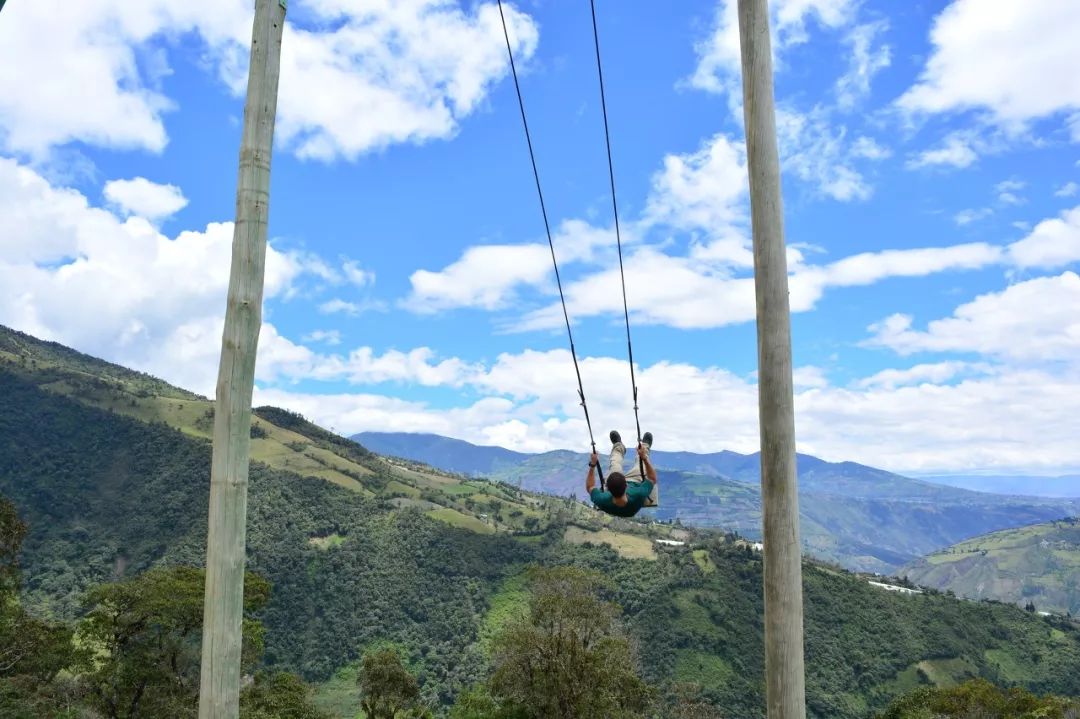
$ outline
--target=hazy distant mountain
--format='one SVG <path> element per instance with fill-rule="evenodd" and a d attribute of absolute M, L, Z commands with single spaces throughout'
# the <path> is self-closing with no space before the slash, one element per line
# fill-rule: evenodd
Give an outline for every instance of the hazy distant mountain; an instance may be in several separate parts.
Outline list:
<path fill-rule="evenodd" d="M 1080 513 L 1080 501 L 990 494 L 914 479 L 852 462 L 831 463 L 802 453 L 798 457 L 802 541 L 808 552 L 852 569 L 886 573 L 935 550 L 990 531 L 1036 523 Z M 657 520 L 677 519 L 692 525 L 730 529 L 752 538 L 760 534 L 759 454 L 667 452 L 656 450 L 652 459 L 661 473 L 661 508 L 649 511 Z M 481 447 L 439 436 L 402 433 L 362 433 L 354 438 L 374 451 L 420 461 L 445 470 L 501 480 L 528 490 L 584 498 L 583 482 L 587 464 L 587 454 L 563 450 L 534 454 L 517 453 L 498 447 Z M 634 452 L 628 453 L 628 464 L 634 462 Z"/>
<path fill-rule="evenodd" d="M 533 456 L 494 446 L 479 446 L 463 441 L 434 434 L 408 433 L 365 432 L 352 436 L 354 440 L 378 454 L 401 457 L 425 463 L 443 470 L 468 475 L 490 476 L 504 467 L 518 464 Z"/>
<path fill-rule="evenodd" d="M 1080 498 L 1080 475 L 1065 475 L 1053 477 L 1034 476 L 980 475 L 935 475 L 921 478 L 927 481 L 970 490 L 1000 494 L 1023 495 L 1062 498 Z"/>

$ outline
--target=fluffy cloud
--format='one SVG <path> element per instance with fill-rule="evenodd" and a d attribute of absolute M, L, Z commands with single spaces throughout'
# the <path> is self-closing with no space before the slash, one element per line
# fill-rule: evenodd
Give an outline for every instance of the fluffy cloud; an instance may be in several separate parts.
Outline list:
<path fill-rule="evenodd" d="M 777 131 L 783 169 L 812 185 L 817 193 L 842 202 L 868 199 L 872 193 L 870 185 L 852 163 L 850 158 L 858 156 L 847 144 L 845 127 L 834 128 L 829 119 L 829 113 L 820 106 L 805 114 L 782 106 L 777 112 Z M 870 148 L 864 144 L 859 149 L 865 152 Z"/>
<path fill-rule="evenodd" d="M 950 381 L 962 374 L 985 374 L 993 370 L 987 363 L 971 363 L 959 361 L 944 361 L 944 362 L 921 364 L 902 369 L 886 369 L 857 381 L 854 386 L 861 389 L 874 388 L 894 389 L 903 386 L 927 384 L 939 385 Z"/>
<path fill-rule="evenodd" d="M 869 344 L 887 347 L 903 355 L 919 352 L 969 352 L 1021 362 L 1061 360 L 1074 362 L 1080 354 L 1080 318 L 1074 309 L 1080 305 L 1080 276 L 1073 272 L 1067 272 L 1055 277 L 1042 277 L 1015 284 L 1000 292 L 985 294 L 957 308 L 952 317 L 931 321 L 925 331 L 914 329 L 912 316 L 894 315 L 870 328 L 874 335 Z"/>
<path fill-rule="evenodd" d="M 841 108 L 848 109 L 855 107 L 860 100 L 869 94 L 871 81 L 876 74 L 891 64 L 891 51 L 888 45 L 874 46 L 877 36 L 887 30 L 887 23 L 879 22 L 858 25 L 848 33 L 846 41 L 852 49 L 848 72 L 838 80 L 836 85 L 837 99 Z"/>
<path fill-rule="evenodd" d="M 0 159 L 0 215 L 5 221 L 4 241 L 0 244 L 0 323 L 143 369 L 156 371 L 175 381 L 181 380 L 167 370 L 187 364 L 188 338 L 217 336 L 211 345 L 219 348 L 231 257 L 232 223 L 211 223 L 202 231 L 186 231 L 170 238 L 139 216 L 122 220 L 110 212 L 91 205 L 84 196 L 73 190 L 53 187 L 37 173 L 9 159 Z M 281 252 L 270 246 L 266 258 L 265 297 L 284 296 L 306 269 L 303 257 Z"/>
<path fill-rule="evenodd" d="M 881 145 L 871 138 L 865 136 L 861 136 L 852 144 L 851 151 L 852 156 L 858 158 L 863 158 L 871 160 L 883 160 L 889 158 L 892 154 L 891 150 Z"/>
<path fill-rule="evenodd" d="M 1080 408 L 1080 374 L 1052 375 L 1037 370 L 955 362 L 886 370 L 848 387 L 832 386 L 817 368 L 800 368 L 796 400 L 796 429 L 800 450 L 835 460 L 848 459 L 896 470 L 967 470 L 975 467 L 1026 470 L 1080 466 L 1080 446 L 1074 441 L 1073 420 Z M 485 444 L 500 444 L 529 452 L 571 447 L 584 452 L 588 436 L 577 400 L 573 366 L 566 350 L 501 355 L 491 366 L 469 365 L 464 386 L 478 391 L 480 397 L 447 409 L 375 394 L 371 386 L 357 387 L 357 393 L 339 392 L 317 395 L 266 388 L 257 391 L 257 400 L 288 407 L 344 433 L 372 430 L 427 431 Z M 718 367 L 699 367 L 683 363 L 661 362 L 638 369 L 643 426 L 657 434 L 657 448 L 705 452 L 726 449 L 750 453 L 758 449 L 757 388 L 751 378 L 740 377 Z M 581 368 L 591 416 L 600 441 L 607 428 L 633 429 L 627 361 L 606 357 L 582 357 Z M 461 374 L 447 371 L 445 383 L 459 382 Z"/>
<path fill-rule="evenodd" d="M 940 147 L 929 149 L 917 154 L 908 161 L 906 166 L 910 169 L 938 166 L 948 166 L 958 168 L 965 168 L 976 162 L 979 156 L 973 147 L 969 138 L 957 133 L 953 133 L 945 139 Z"/>
<path fill-rule="evenodd" d="M 340 345 L 342 339 L 340 330 L 314 330 L 303 337 L 302 341 L 308 343 L 322 343 L 333 346 Z"/>
<path fill-rule="evenodd" d="M 498 9 L 494 3 L 481 3 L 468 12 L 452 0 L 413 0 L 359 4 L 342 0 L 317 0 L 311 6 L 328 29 L 306 30 L 289 25 L 283 45 L 278 130 L 281 140 L 303 157 L 331 160 L 340 157 L 351 159 L 366 151 L 401 142 L 419 142 L 453 135 L 460 119 L 471 113 L 485 96 L 490 86 L 509 72 Z M 530 17 L 507 5 L 507 20 L 517 59 L 527 61 L 534 53 L 538 40 L 538 29 Z"/>
<path fill-rule="evenodd" d="M 1073 197 L 1080 193 L 1080 184 L 1070 181 L 1062 186 L 1054 193 L 1056 197 L 1061 197 L 1066 198 Z"/>
<path fill-rule="evenodd" d="M 682 329 L 697 329 L 726 326 L 753 321 L 756 312 L 753 277 L 732 277 L 726 268 L 703 265 L 695 255 L 675 257 L 664 254 L 655 248 L 644 247 L 629 256 L 626 269 L 629 308 L 634 321 L 643 324 L 660 324 Z M 890 277 L 918 277 L 941 272 L 977 269 L 1002 261 L 1002 249 L 983 243 L 971 243 L 951 247 L 892 250 L 854 255 L 826 265 L 806 265 L 799 263 L 789 278 L 791 312 L 811 311 L 829 288 L 870 285 Z M 566 296 L 571 316 L 576 318 L 601 315 L 623 310 L 619 269 L 613 268 L 567 285 Z M 562 319 L 560 305 L 554 304 L 526 314 L 516 330 L 550 329 L 558 326 Z"/>
<path fill-rule="evenodd" d="M 159 184 L 141 177 L 128 180 L 113 180 L 104 185 L 104 195 L 107 200 L 129 215 L 136 215 L 152 221 L 164 219 L 174 214 L 189 203 L 179 188 L 170 184 Z"/>
<path fill-rule="evenodd" d="M 987 110 L 1001 123 L 1012 124 L 1080 108 L 1080 75 L 1063 69 L 1080 66 L 1080 47 L 1075 38 L 1075 28 L 1080 26 L 1080 4 L 1055 0 L 1035 0 L 1019 3 L 1008 0 L 956 0 L 937 17 L 930 36 L 934 49 L 918 82 L 899 99 L 900 107 L 910 112 L 942 112 L 972 109 Z"/>
<path fill-rule="evenodd" d="M 975 209 L 966 209 L 959 212 L 953 218 L 956 224 L 960 226 L 965 226 L 986 218 L 993 215 L 993 209 L 986 207 Z"/>
<path fill-rule="evenodd" d="M 428 313 L 461 307 L 475 307 L 490 310 L 505 309 L 522 286 L 553 291 L 551 248 L 545 243 L 528 243 L 515 245 L 485 245 L 470 247 L 458 260 L 439 271 L 419 270 L 410 275 L 412 290 L 402 305 L 415 312 Z M 590 260 L 598 248 L 615 245 L 614 232 L 594 227 L 579 220 L 570 220 L 559 226 L 552 239 L 560 267 L 570 263 Z M 633 242 L 633 232 L 628 232 L 623 242 Z"/>
<path fill-rule="evenodd" d="M 1041 221 L 1028 236 L 1010 245 L 1008 249 L 1011 261 L 1020 268 L 1034 267 L 1048 269 L 1062 266 L 1080 260 L 1080 206 L 1062 213 L 1060 217 Z"/>
<path fill-rule="evenodd" d="M 747 217 L 748 180 L 744 145 L 721 133 L 704 142 L 698 151 L 686 154 L 670 154 L 664 157 L 661 170 L 654 175 L 644 215 L 645 224 L 664 224 L 677 229 L 710 231 L 745 224 Z"/>
<path fill-rule="evenodd" d="M 718 5 L 713 29 L 708 38 L 696 45 L 698 63 L 687 83 L 696 88 L 717 93 L 730 92 L 741 71 L 741 60 L 737 5 L 736 0 L 721 0 Z M 780 59 L 787 48 L 806 42 L 808 38 L 807 25 L 811 18 L 820 25 L 833 29 L 847 25 L 852 19 L 857 3 L 853 0 L 779 0 L 769 4 L 774 38 L 773 52 Z"/>
<path fill-rule="evenodd" d="M 290 22 L 285 28 L 278 115 L 278 138 L 299 155 L 321 159 L 348 158 L 398 142 L 419 142 L 453 135 L 460 120 L 475 110 L 491 86 L 508 72 L 497 7 L 488 1 L 466 11 L 454 0 L 414 0 L 358 4 L 333 0 L 318 0 L 307 5 L 315 26 L 303 29 Z M 242 0 L 194 0 L 184 3 L 144 0 L 135 5 L 124 0 L 72 5 L 55 0 L 11 4 L 0 27 L 0 47 L 21 61 L 0 66 L 0 147 L 41 157 L 53 147 L 75 140 L 103 146 L 161 151 L 168 142 L 162 116 L 174 106 L 161 89 L 161 78 L 171 72 L 165 47 L 185 33 L 194 32 L 203 44 L 200 56 L 238 97 L 244 92 L 247 51 L 251 33 L 251 4 Z M 530 17 L 508 6 L 508 23 L 516 53 L 526 62 L 535 51 L 539 32 Z"/>
<path fill-rule="evenodd" d="M 195 0 L 185 3 L 145 0 L 136 4 L 121 0 L 71 4 L 57 0 L 9 3 L 0 26 L 0 45 L 8 56 L 20 60 L 0 65 L 0 141 L 10 149 L 42 156 L 51 147 L 75 140 L 103 146 L 161 151 L 168 141 L 161 117 L 174 106 L 159 88 L 160 77 L 168 72 L 168 64 L 144 62 L 149 39 L 164 34 L 175 36 L 196 29 L 216 54 L 224 57 L 227 50 L 251 39 L 250 4 L 237 0 Z"/>

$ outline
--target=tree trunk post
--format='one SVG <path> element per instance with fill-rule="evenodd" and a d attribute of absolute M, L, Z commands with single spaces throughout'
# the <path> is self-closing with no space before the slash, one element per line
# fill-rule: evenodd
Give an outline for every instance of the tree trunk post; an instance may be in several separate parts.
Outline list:
<path fill-rule="evenodd" d="M 801 553 L 797 485 L 790 319 L 779 158 L 776 134 L 772 61 L 767 0 L 738 0 L 741 47 L 745 128 L 750 187 L 757 315 L 759 406 L 763 513 L 766 685 L 768 719 L 805 719 L 805 687 Z"/>
<path fill-rule="evenodd" d="M 251 408 L 257 347 L 261 322 L 272 145 L 276 113 L 281 45 L 286 8 L 286 0 L 256 0 L 238 179 L 237 204 L 227 305 L 216 394 L 209 514 L 199 714 L 200 719 L 237 719 L 239 712 L 243 600 L 246 542 L 247 489 L 249 467 Z"/>

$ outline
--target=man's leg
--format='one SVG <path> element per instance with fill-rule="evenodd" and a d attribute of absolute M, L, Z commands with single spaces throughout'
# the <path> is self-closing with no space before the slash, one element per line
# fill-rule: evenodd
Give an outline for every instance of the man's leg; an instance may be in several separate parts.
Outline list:
<path fill-rule="evenodd" d="M 641 471 L 641 464 L 640 459 L 636 458 L 631 469 L 625 473 L 628 482 L 634 481 L 636 482 L 645 481 Z M 647 459 L 649 456 L 649 447 L 645 444 L 643 454 Z"/>
<path fill-rule="evenodd" d="M 618 432 L 613 429 L 609 436 L 612 442 L 612 447 L 609 458 L 608 474 L 616 472 L 622 473 L 623 469 L 626 449 Z"/>

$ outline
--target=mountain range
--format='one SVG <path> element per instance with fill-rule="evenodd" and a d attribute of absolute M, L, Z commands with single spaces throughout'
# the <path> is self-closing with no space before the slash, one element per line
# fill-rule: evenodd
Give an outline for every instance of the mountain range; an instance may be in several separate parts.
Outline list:
<path fill-rule="evenodd" d="M 285 410 L 261 406 L 253 417 L 247 541 L 248 569 L 268 578 L 273 590 L 260 618 L 266 628 L 264 666 L 298 672 L 316 685 L 319 704 L 337 717 L 356 716 L 358 661 L 367 649 L 390 644 L 401 649 L 437 717 L 443 717 L 456 696 L 486 676 L 492 632 L 524 607 L 527 566 L 575 565 L 604 573 L 635 641 L 643 674 L 663 698 L 688 685 L 723 715 L 763 719 L 762 556 L 735 536 L 646 522 L 611 519 L 577 502 L 530 492 L 504 483 L 461 478 L 412 461 L 383 457 Z M 154 378 L 0 327 L 0 490 L 30 527 L 22 552 L 23 604 L 32 612 L 62 619 L 80 615 L 84 589 L 162 565 L 200 565 L 205 554 L 213 404 Z M 966 602 L 934 592 L 908 596 L 875 587 L 863 577 L 808 560 L 804 564 L 808 718 L 861 719 L 922 684 L 950 684 L 976 676 L 1041 692 L 1080 695 L 1080 627 L 1063 619 L 1042 618 L 1013 606 Z M 728 486 L 750 492 L 748 483 L 726 480 Z"/>
<path fill-rule="evenodd" d="M 802 536 L 805 549 L 814 556 L 837 563 L 851 570 L 890 573 L 919 557 L 971 537 L 999 529 L 1017 527 L 1080 514 L 1080 500 L 985 493 L 923 481 L 852 462 L 830 462 L 800 453 L 797 458 Z M 656 520 L 676 520 L 692 526 L 723 528 L 755 539 L 760 537 L 760 463 L 758 454 L 667 452 L 657 449 L 651 455 L 660 475 L 660 508 L 648 512 Z M 497 447 L 486 447 L 432 434 L 364 432 L 353 438 L 380 454 L 407 458 L 447 471 L 505 482 L 532 491 L 584 499 L 584 478 L 588 455 L 562 450 L 533 455 Z M 626 462 L 634 462 L 632 450 Z"/>

